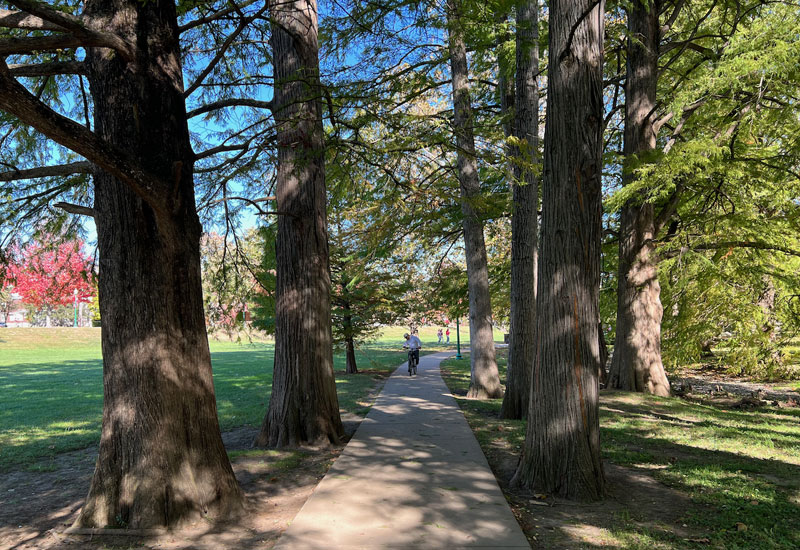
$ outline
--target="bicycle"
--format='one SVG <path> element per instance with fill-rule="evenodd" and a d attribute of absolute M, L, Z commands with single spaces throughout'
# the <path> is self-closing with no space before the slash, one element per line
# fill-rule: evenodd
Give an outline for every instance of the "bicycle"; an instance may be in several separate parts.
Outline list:
<path fill-rule="evenodd" d="M 417 373 L 417 367 L 419 363 L 419 349 L 408 349 L 408 368 L 409 376 L 416 375 Z"/>

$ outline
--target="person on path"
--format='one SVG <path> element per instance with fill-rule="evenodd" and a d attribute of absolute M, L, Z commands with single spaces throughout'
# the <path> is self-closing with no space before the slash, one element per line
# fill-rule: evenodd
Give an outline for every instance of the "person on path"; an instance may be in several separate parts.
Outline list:
<path fill-rule="evenodd" d="M 415 335 L 406 333 L 404 334 L 405 342 L 403 347 L 409 350 L 409 374 L 411 373 L 412 361 L 415 368 L 419 363 L 419 351 L 421 348 L 421 340 Z"/>
<path fill-rule="evenodd" d="M 450 341 L 450 331 L 449 326 L 446 331 L 446 343 L 449 343 Z"/>
<path fill-rule="evenodd" d="M 441 328 L 439 328 L 437 333 L 438 339 L 438 343 L 441 344 L 443 339 L 443 332 Z"/>

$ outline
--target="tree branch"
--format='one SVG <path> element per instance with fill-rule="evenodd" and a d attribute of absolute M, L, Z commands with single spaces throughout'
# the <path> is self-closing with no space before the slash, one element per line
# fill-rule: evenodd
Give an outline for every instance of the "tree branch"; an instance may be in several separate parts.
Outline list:
<path fill-rule="evenodd" d="M 272 109 L 272 101 L 263 101 L 247 98 L 229 98 L 207 104 L 192 110 L 187 113 L 187 118 L 191 118 L 216 110 L 227 107 L 238 106 L 244 106 L 267 109 Z"/>
<path fill-rule="evenodd" d="M 166 214 L 163 204 L 156 199 L 165 182 L 146 171 L 125 153 L 110 144 L 83 126 L 51 109 L 35 97 L 23 86 L 10 76 L 5 60 L 0 59 L 0 108 L 58 143 L 81 155 L 94 164 L 127 185 L 157 212 L 162 215 Z"/>
<path fill-rule="evenodd" d="M 5 10 L 0 10 L 0 27 L 5 28 L 58 31 L 63 32 L 63 28 L 50 22 L 24 12 Z"/>
<path fill-rule="evenodd" d="M 265 1 L 265 4 L 257 13 L 250 17 L 243 18 L 235 30 L 230 34 L 219 48 L 215 56 L 212 60 L 201 72 L 192 84 L 188 87 L 184 93 L 184 97 L 188 97 L 199 88 L 203 81 L 214 68 L 225 56 L 228 49 L 233 42 L 249 25 L 253 21 L 258 17 L 266 10 L 269 3 Z"/>
<path fill-rule="evenodd" d="M 94 209 L 89 207 L 62 202 L 53 203 L 53 207 L 59 208 L 66 211 L 66 212 L 78 215 L 82 215 L 91 217 L 95 217 L 95 213 Z"/>
<path fill-rule="evenodd" d="M 226 145 L 222 145 L 200 152 L 195 155 L 195 159 L 198 160 L 205 158 L 210 157 L 222 152 L 236 151 L 241 150 L 245 150 L 249 148 L 249 141 L 241 144 Z"/>
<path fill-rule="evenodd" d="M 75 36 L 67 35 L 55 35 L 51 36 L 23 37 L 0 39 L 0 56 L 5 56 L 19 54 L 28 54 L 38 51 L 49 51 L 53 50 L 77 48 L 82 46 L 92 44 L 86 44 Z"/>
<path fill-rule="evenodd" d="M 87 161 L 81 161 L 62 165 L 49 166 L 20 170 L 13 170 L 5 172 L 0 172 L 0 181 L 5 182 L 46 177 L 67 176 L 77 174 L 83 174 L 92 173 L 93 168 L 91 163 Z"/>
<path fill-rule="evenodd" d="M 674 257 L 676 255 L 681 254 L 689 250 L 695 251 L 704 250 L 714 250 L 738 248 L 746 248 L 781 252 L 785 254 L 800 257 L 800 251 L 789 248 L 760 241 L 725 241 L 713 243 L 701 243 L 681 248 L 681 250 L 670 251 L 662 256 L 664 258 Z"/>
<path fill-rule="evenodd" d="M 30 77 L 60 75 L 73 74 L 87 75 L 88 71 L 86 66 L 83 62 L 75 61 L 65 61 L 63 62 L 55 62 L 35 64 L 15 64 L 9 65 L 10 74 L 15 77 Z"/>
<path fill-rule="evenodd" d="M 179 34 L 191 29 L 216 20 L 226 16 L 234 12 L 238 12 L 242 9 L 255 3 L 258 0 L 247 0 L 247 1 L 238 6 L 234 5 L 231 7 L 223 9 L 211 15 L 186 23 L 186 24 L 178 27 Z"/>
<path fill-rule="evenodd" d="M 102 32 L 88 27 L 82 18 L 57 10 L 35 0 L 8 0 L 10 4 L 32 15 L 37 16 L 45 21 L 55 24 L 81 41 L 82 46 L 106 47 L 115 50 L 128 61 L 132 61 L 135 57 L 135 50 L 132 44 L 118 35 L 113 33 Z"/>

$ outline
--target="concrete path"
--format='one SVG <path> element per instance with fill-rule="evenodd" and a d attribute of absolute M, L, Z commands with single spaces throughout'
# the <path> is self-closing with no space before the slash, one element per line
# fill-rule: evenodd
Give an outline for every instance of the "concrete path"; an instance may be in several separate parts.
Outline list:
<path fill-rule="evenodd" d="M 406 366 L 401 366 L 388 380 L 372 409 L 340 456 L 274 547 L 283 550 L 406 548 L 530 548 L 508 505 L 469 426 L 440 376 L 439 362 L 453 353 L 447 352 L 421 357 L 418 376 L 409 378 Z"/>

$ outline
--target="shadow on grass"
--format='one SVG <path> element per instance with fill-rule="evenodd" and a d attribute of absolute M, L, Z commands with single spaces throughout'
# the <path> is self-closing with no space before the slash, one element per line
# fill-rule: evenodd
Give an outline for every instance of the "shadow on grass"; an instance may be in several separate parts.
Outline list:
<path fill-rule="evenodd" d="M 0 425 L 0 472 L 24 464 L 31 468 L 47 468 L 36 461 L 51 459 L 59 453 L 88 447 L 99 442 L 103 403 L 102 363 L 97 350 L 98 359 L 84 360 L 55 359 L 38 363 L 18 363 L 0 367 Z M 220 428 L 225 431 L 242 426 L 259 426 L 266 412 L 271 391 L 274 354 L 272 344 L 211 343 L 211 355 Z M 363 374 L 344 375 L 345 361 L 343 353 L 336 353 L 334 360 L 341 409 L 363 416 L 368 412 L 375 387 L 406 359 L 406 353 L 393 344 L 370 344 L 357 352 Z"/>

